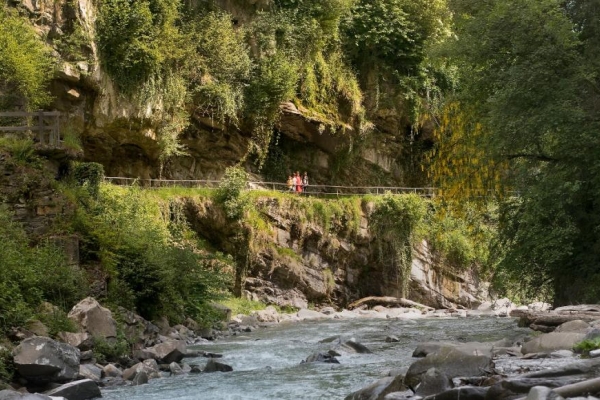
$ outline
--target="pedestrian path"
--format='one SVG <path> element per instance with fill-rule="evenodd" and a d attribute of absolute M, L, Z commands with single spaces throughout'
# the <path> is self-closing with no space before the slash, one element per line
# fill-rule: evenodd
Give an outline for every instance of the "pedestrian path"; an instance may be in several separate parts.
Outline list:
<path fill-rule="evenodd" d="M 416 194 L 422 197 L 434 197 L 434 188 L 430 187 L 399 187 L 377 186 L 351 186 L 329 185 L 309 185 L 302 194 L 310 196 L 344 196 L 367 195 L 383 195 L 387 193 L 396 194 Z M 151 189 L 156 188 L 176 187 L 214 189 L 218 189 L 221 182 L 220 180 L 187 180 L 165 179 L 142 179 L 122 177 L 105 177 L 104 181 L 117 185 L 125 186 L 138 185 L 143 188 Z M 273 182 L 251 181 L 247 183 L 247 190 L 271 190 L 284 192 L 288 192 L 287 184 L 282 182 Z"/>

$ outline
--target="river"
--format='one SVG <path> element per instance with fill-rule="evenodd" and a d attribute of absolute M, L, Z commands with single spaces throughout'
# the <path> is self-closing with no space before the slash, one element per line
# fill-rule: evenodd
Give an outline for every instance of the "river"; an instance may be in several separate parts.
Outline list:
<path fill-rule="evenodd" d="M 415 360 L 411 355 L 417 344 L 423 341 L 492 341 L 504 338 L 516 338 L 527 334 L 528 330 L 517 327 L 516 320 L 509 318 L 488 318 L 394 320 L 384 319 L 355 319 L 316 321 L 283 324 L 261 329 L 241 336 L 235 336 L 196 347 L 201 350 L 223 354 L 222 362 L 232 366 L 235 371 L 226 373 L 192 374 L 154 379 L 145 385 L 134 387 L 121 387 L 103 390 L 103 398 L 109 400 L 131 400 L 268 399 L 342 399 L 350 393 L 386 375 L 388 371 L 407 367 Z M 313 352 L 329 350 L 334 344 L 319 341 L 335 335 L 342 335 L 343 339 L 354 339 L 368 347 L 374 354 L 343 354 L 339 358 L 340 364 L 299 363 Z M 207 358 L 189 358 L 184 360 L 188 364 L 205 365 Z M 384 339 L 389 335 L 397 336 L 401 341 L 388 344 Z"/>

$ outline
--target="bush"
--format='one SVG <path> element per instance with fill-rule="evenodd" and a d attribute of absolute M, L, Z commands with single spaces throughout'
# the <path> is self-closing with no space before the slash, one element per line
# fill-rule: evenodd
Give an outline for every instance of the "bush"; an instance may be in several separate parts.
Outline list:
<path fill-rule="evenodd" d="M 228 285 L 228 276 L 220 271 L 220 263 L 209 258 L 200 251 L 193 239 L 194 235 L 185 224 L 185 220 L 170 214 L 175 211 L 168 202 L 164 203 L 136 187 L 121 188 L 102 184 L 97 199 L 82 206 L 77 212 L 76 229 L 82 235 L 81 250 L 83 262 L 101 262 L 109 281 L 107 300 L 110 304 L 136 310 L 145 318 L 151 320 L 165 315 L 173 321 L 179 321 L 188 316 L 195 318 L 201 303 L 213 301 Z M 174 228 L 173 223 L 182 225 Z"/>
<path fill-rule="evenodd" d="M 120 0 L 104 0 L 100 4 L 97 22 L 98 41 L 103 61 L 107 70 L 121 89 L 131 94 L 142 84 L 152 77 L 159 74 L 172 61 L 181 57 L 180 51 L 184 43 L 176 23 L 178 19 L 178 3 L 170 0 L 142 0 L 138 1 Z"/>
<path fill-rule="evenodd" d="M 20 16 L 15 12 L 2 5 L 0 9 L 0 94 L 0 109 L 11 108 L 19 104 L 23 104 L 30 109 L 35 109 L 48 103 L 51 99 L 47 86 L 52 75 L 54 62 L 49 48 L 45 46 L 43 42 L 27 19 Z"/>
<path fill-rule="evenodd" d="M 34 247 L 29 247 L 27 237 L 21 226 L 11 221 L 10 213 L 4 208 L 0 208 L 0 239 L 3 244 L 0 249 L 0 332 L 4 332 L 9 328 L 20 325 L 33 316 L 41 301 L 47 301 L 67 309 L 77 302 L 84 294 L 85 282 L 81 271 L 66 264 L 64 253 L 50 242 L 44 242 Z"/>
<path fill-rule="evenodd" d="M 590 351 L 600 349 L 600 338 L 596 338 L 594 339 L 590 339 L 582 341 L 576 344 L 573 348 L 573 349 L 576 353 L 580 353 L 587 356 L 587 354 L 588 356 Z"/>
<path fill-rule="evenodd" d="M 81 186 L 86 187 L 89 192 L 93 197 L 97 197 L 100 185 L 104 177 L 104 169 L 101 164 L 93 162 L 89 162 L 87 163 L 75 163 L 72 169 L 72 175 L 76 183 Z"/>
<path fill-rule="evenodd" d="M 110 342 L 102 337 L 94 337 L 94 354 L 99 363 L 118 362 L 121 357 L 127 356 L 130 352 L 131 346 L 122 334 L 119 334 L 117 338 L 114 342 Z"/>
<path fill-rule="evenodd" d="M 242 191 L 246 188 L 248 180 L 248 175 L 243 168 L 236 166 L 227 168 L 219 186 L 217 193 L 217 200 L 221 202 L 225 209 L 227 216 L 232 219 L 240 219 L 243 215 L 250 203 L 250 198 Z"/>

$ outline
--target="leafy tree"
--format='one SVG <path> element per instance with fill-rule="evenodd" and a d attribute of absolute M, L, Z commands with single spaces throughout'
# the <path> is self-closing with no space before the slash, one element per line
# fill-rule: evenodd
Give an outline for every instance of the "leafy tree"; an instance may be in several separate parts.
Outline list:
<path fill-rule="evenodd" d="M 131 92 L 154 75 L 159 73 L 170 62 L 180 59 L 183 55 L 182 51 L 185 47 L 182 42 L 182 37 L 176 24 L 179 16 L 178 11 L 179 2 L 174 0 L 143 0 L 139 1 L 123 0 L 105 0 L 100 3 L 97 25 L 99 48 L 103 55 L 102 59 L 107 70 L 124 91 Z"/>
<path fill-rule="evenodd" d="M 526 299 L 554 293 L 555 304 L 598 300 L 600 293 L 594 288 L 600 277 L 598 266 L 600 248 L 596 233 L 600 227 L 598 170 L 600 166 L 597 110 L 590 104 L 598 104 L 598 91 L 592 88 L 597 84 L 598 70 L 597 60 L 590 60 L 585 56 L 594 50 L 598 35 L 593 22 L 599 18 L 598 8 L 578 1 L 562 3 L 551 0 L 522 1 L 510 0 L 473 2 L 458 0 L 453 3 L 456 17 L 457 41 L 448 45 L 448 54 L 457 64 L 461 75 L 460 88 L 455 99 L 455 119 L 442 124 L 437 157 L 443 164 L 438 171 L 447 175 L 437 182 L 447 181 L 443 188 L 471 180 L 471 187 L 481 190 L 480 195 L 487 195 L 500 182 L 509 196 L 500 207 L 499 269 L 497 273 L 505 288 L 512 285 L 514 293 Z M 581 7 L 590 12 L 581 20 Z M 451 192 L 461 194 L 459 187 Z"/>

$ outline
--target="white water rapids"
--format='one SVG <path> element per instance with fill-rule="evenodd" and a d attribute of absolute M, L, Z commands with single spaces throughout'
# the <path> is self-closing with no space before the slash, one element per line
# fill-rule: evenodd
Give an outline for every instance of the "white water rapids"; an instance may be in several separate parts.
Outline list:
<path fill-rule="evenodd" d="M 526 335 L 530 330 L 517 327 L 516 320 L 509 318 L 490 318 L 396 320 L 382 319 L 357 319 L 317 321 L 283 324 L 261 329 L 254 332 L 198 346 L 200 350 L 224 354 L 223 358 L 218 360 L 233 367 L 234 372 L 179 375 L 151 380 L 148 384 L 135 387 L 127 386 L 103 390 L 103 398 L 109 400 L 174 400 L 227 399 L 233 400 L 268 399 L 342 399 L 349 394 L 387 375 L 388 371 L 407 367 L 416 360 L 411 355 L 417 344 L 424 341 L 493 341 L 505 338 L 512 339 Z M 322 340 L 335 335 L 342 335 L 343 340 L 352 339 L 368 347 L 374 354 L 343 354 L 338 359 L 341 364 L 299 363 L 313 353 L 320 351 L 325 352 L 333 347 L 334 343 L 318 343 Z M 186 358 L 183 362 L 205 366 L 206 358 Z M 386 343 L 384 339 L 390 335 L 398 336 L 400 343 Z"/>

